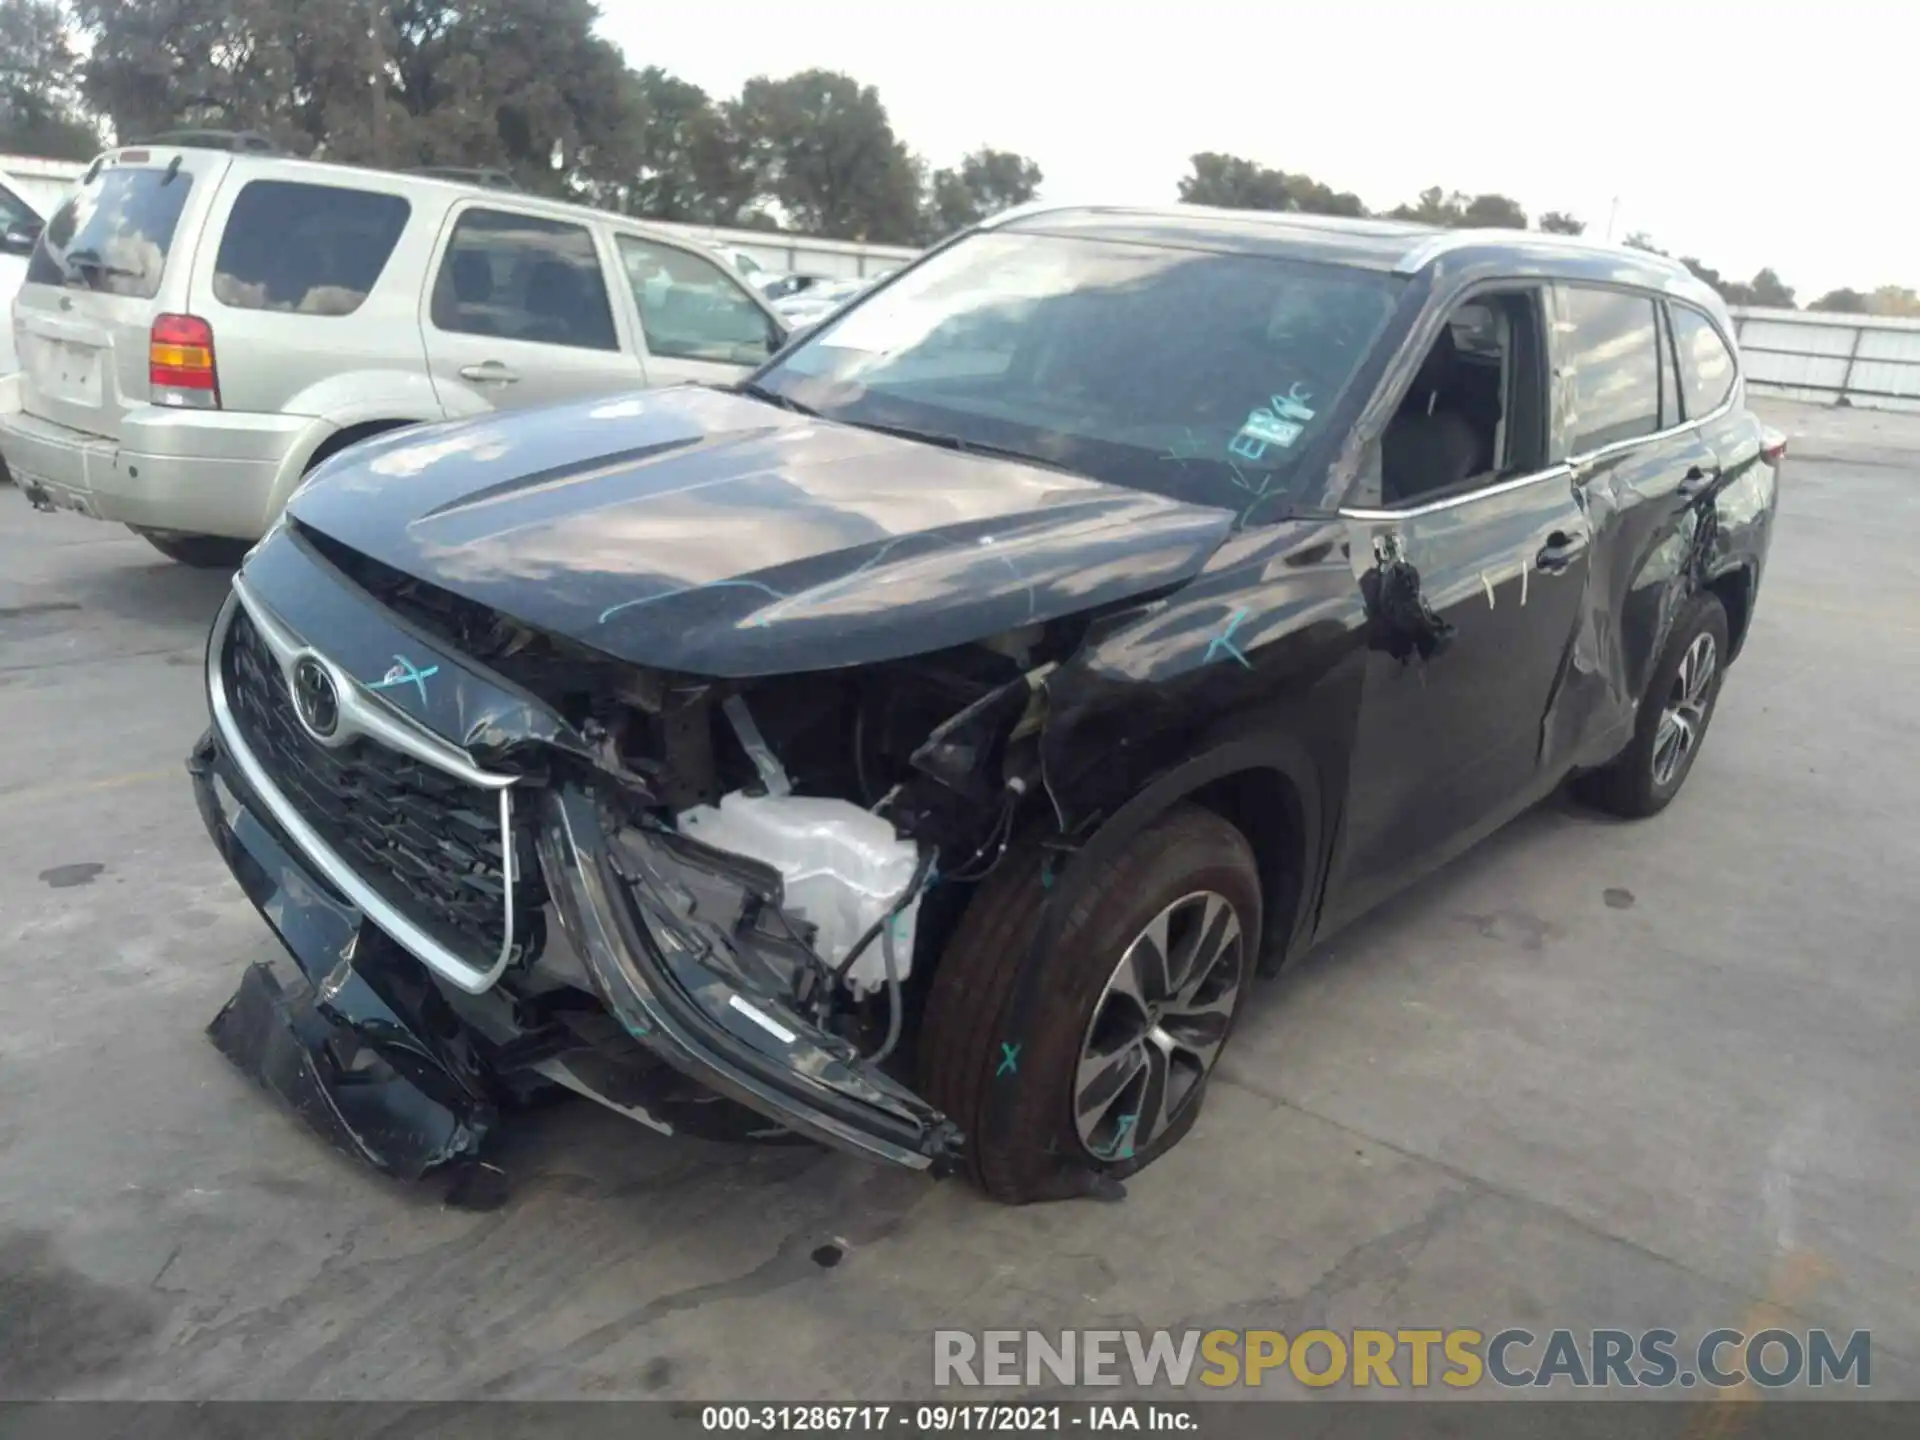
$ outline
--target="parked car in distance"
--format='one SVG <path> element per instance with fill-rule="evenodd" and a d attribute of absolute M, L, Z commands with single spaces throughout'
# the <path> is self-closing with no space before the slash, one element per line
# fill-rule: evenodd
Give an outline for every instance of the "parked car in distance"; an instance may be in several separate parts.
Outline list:
<path fill-rule="evenodd" d="M 819 323 L 877 282 L 872 278 L 822 282 L 774 301 L 772 306 L 790 328 L 796 329 Z"/>
<path fill-rule="evenodd" d="M 0 376 L 10 373 L 19 368 L 11 321 L 11 302 L 25 279 L 28 260 L 43 226 L 43 217 L 27 196 L 0 180 L 0 303 L 7 311 L 5 323 L 0 325 Z"/>
<path fill-rule="evenodd" d="M 999 215 L 894 275 L 740 382 L 499 415 L 369 442 L 318 471 L 237 575 L 206 652 L 213 726 L 190 758 L 208 831 L 292 959 L 252 966 L 212 1029 L 220 1048 L 353 1153 L 405 1176 L 479 1154 L 506 1100 L 558 1083 L 663 1130 L 737 1119 L 908 1168 L 964 1172 L 1008 1202 L 1102 1191 L 1165 1154 L 1190 1130 L 1252 984 L 1562 785 L 1618 816 L 1654 815 L 1685 785 L 1750 625 L 1769 548 L 1784 441 L 1751 414 L 1722 301 L 1673 261 L 1559 237 L 1251 212 L 1040 207 Z"/>
<path fill-rule="evenodd" d="M 765 267 L 756 257 L 738 246 L 718 245 L 713 248 L 738 274 L 747 280 L 764 296 L 769 296 L 770 288 L 786 277 Z"/>
<path fill-rule="evenodd" d="M 784 340 L 785 328 L 763 300 L 706 250 L 621 217 L 468 181 L 310 162 L 209 144 L 126 146 L 102 156 L 38 238 L 13 308 L 22 372 L 0 395 L 0 453 L 35 503 L 130 525 L 170 557 L 192 564 L 230 564 L 265 531 L 305 474 L 347 446 L 396 427 L 686 381 L 733 381 L 764 361 Z"/>

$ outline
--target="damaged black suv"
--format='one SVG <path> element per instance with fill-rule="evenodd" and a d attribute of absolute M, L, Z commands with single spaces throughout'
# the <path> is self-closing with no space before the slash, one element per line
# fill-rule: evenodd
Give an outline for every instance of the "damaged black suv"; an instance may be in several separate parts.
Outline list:
<path fill-rule="evenodd" d="M 1101 1191 L 1165 1153 L 1191 1126 L 1250 983 L 1567 780 L 1616 814 L 1651 815 L 1682 786 L 1749 625 L 1768 547 L 1783 440 L 1748 412 L 1726 312 L 1713 293 L 1661 257 L 1543 236 L 1247 214 L 1031 206 L 942 244 L 733 387 L 691 386 L 400 432 L 348 449 L 314 475 L 237 575 L 206 655 L 213 725 L 191 759 L 206 825 L 299 972 L 254 965 L 211 1029 L 221 1049 L 342 1146 L 394 1174 L 480 1163 L 503 1112 L 564 1086 L 662 1130 L 814 1139 L 889 1164 L 965 1174 L 1010 1202 Z"/>

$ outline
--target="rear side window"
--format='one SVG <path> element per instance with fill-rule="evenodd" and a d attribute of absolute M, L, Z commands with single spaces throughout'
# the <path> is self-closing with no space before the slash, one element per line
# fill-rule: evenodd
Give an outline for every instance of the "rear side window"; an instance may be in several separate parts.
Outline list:
<path fill-rule="evenodd" d="M 191 174 L 159 168 L 106 168 L 70 198 L 49 221 L 29 265 L 26 283 L 78 286 L 109 294 L 146 299 L 157 294 L 181 214 L 193 185 Z"/>
<path fill-rule="evenodd" d="M 234 201 L 216 257 L 213 290 L 219 302 L 233 308 L 329 316 L 346 316 L 359 308 L 379 278 L 406 225 L 411 207 L 404 198 L 338 186 L 258 180 L 247 183 Z"/>
<path fill-rule="evenodd" d="M 465 211 L 457 221 L 436 278 L 431 307 L 432 323 L 443 331 L 604 351 L 619 349 L 601 263 L 587 228 L 541 217 L 477 208 Z"/>
<path fill-rule="evenodd" d="M 1567 285 L 1561 289 L 1563 318 L 1559 327 L 1558 366 L 1569 375 L 1571 385 L 1568 452 L 1576 455 L 1655 432 L 1659 428 L 1660 372 L 1655 301 L 1641 294 Z"/>
<path fill-rule="evenodd" d="M 1706 316 L 1685 306 L 1675 304 L 1669 307 L 1679 356 L 1682 388 L 1688 417 L 1696 419 L 1710 414 L 1724 403 L 1731 391 L 1737 367 L 1734 357 L 1722 335 Z"/>

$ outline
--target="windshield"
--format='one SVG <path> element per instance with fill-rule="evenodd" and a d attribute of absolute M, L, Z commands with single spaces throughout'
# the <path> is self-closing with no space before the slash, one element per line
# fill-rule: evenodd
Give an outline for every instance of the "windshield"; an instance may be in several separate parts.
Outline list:
<path fill-rule="evenodd" d="M 937 438 L 1016 452 L 1132 488 L 1276 519 L 1298 460 L 1386 324 L 1401 282 L 1387 274 L 1292 260 L 1020 233 L 971 236 L 837 317 L 758 378 L 761 389 L 835 420 L 908 429 Z"/>
<path fill-rule="evenodd" d="M 73 194 L 47 225 L 30 262 L 27 283 L 80 286 L 121 296 L 151 298 L 157 294 L 176 228 L 192 184 L 192 176 L 174 169 L 118 168 L 105 170 Z"/>

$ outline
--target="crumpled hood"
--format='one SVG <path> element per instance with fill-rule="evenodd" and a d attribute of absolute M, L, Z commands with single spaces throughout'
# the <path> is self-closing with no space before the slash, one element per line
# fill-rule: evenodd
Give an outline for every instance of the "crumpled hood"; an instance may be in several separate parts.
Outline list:
<path fill-rule="evenodd" d="M 400 432 L 351 449 L 317 475 L 288 507 L 294 521 L 378 561 L 531 625 L 642 665 L 735 678 L 870 663 L 951 646 L 1181 582 L 1197 573 L 1233 524 L 1233 514 L 1001 459 L 964 453 L 792 413 L 732 392 L 689 386 Z"/>

